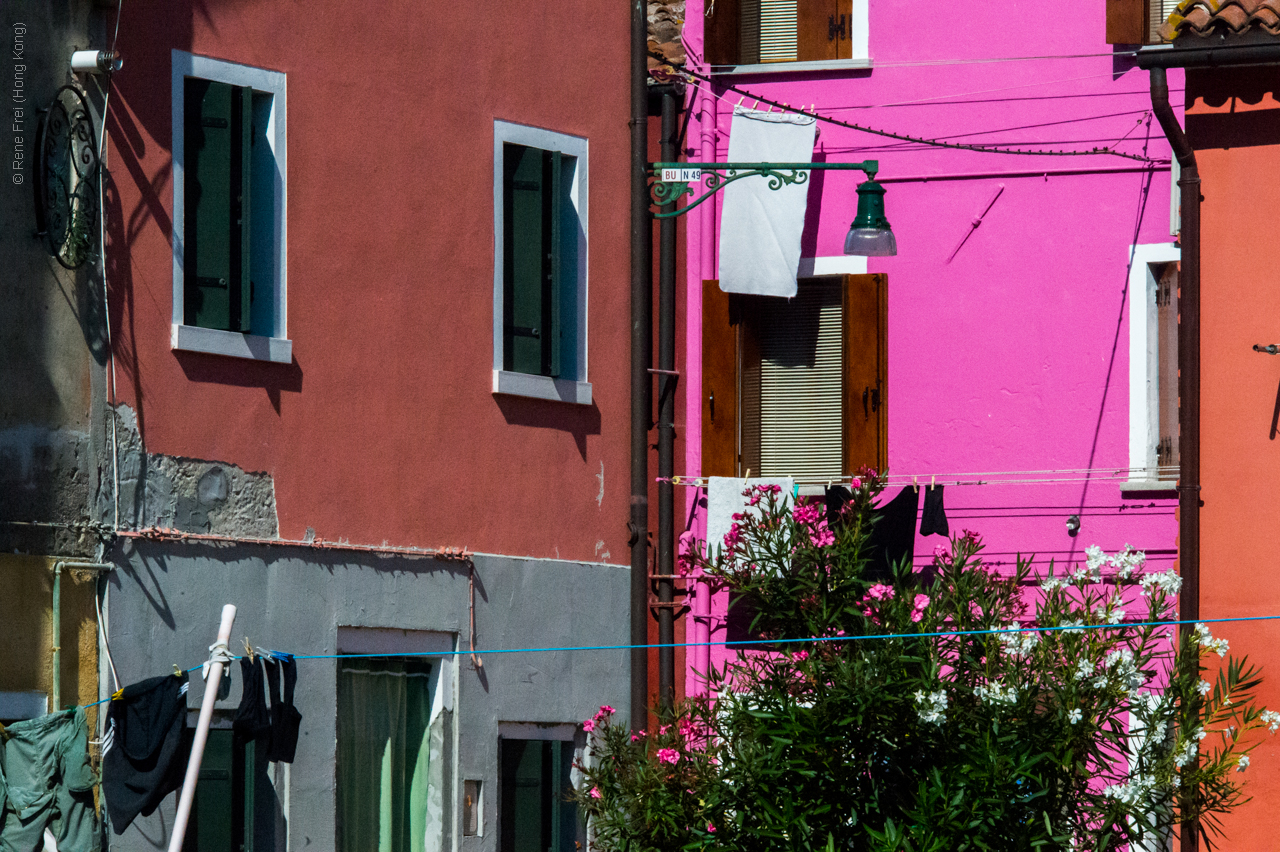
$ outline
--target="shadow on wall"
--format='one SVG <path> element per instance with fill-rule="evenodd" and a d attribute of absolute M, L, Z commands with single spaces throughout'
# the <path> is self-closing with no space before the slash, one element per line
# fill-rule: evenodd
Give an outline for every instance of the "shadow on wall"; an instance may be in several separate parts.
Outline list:
<path fill-rule="evenodd" d="M 1280 103 L 1277 98 L 1280 87 L 1280 71 L 1273 69 L 1215 69 L 1204 71 L 1188 70 L 1186 77 L 1186 132 L 1191 143 L 1197 149 L 1222 149 L 1280 144 Z"/>
<path fill-rule="evenodd" d="M 590 435 L 601 435 L 601 417 L 598 407 L 594 402 L 590 405 L 568 405 L 562 402 L 499 394 L 494 394 L 494 401 L 508 424 L 567 432 L 573 437 L 579 454 L 585 462 L 587 457 L 586 439 Z"/>

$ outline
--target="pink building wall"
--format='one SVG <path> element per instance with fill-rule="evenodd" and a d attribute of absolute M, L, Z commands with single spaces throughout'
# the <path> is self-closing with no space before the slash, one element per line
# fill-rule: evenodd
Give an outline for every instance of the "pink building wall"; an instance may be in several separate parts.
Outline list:
<path fill-rule="evenodd" d="M 1047 17 L 1039 4 L 1004 4 L 990 13 L 923 18 L 906 0 L 869 0 L 871 69 L 718 77 L 740 89 L 839 119 L 915 136 L 1016 147 L 1086 150 L 1118 143 L 1117 150 L 1164 160 L 1156 166 L 1114 156 L 1030 156 L 950 150 L 887 139 L 821 122 L 814 158 L 849 162 L 877 158 L 899 255 L 869 259 L 868 271 L 888 274 L 888 454 L 890 475 L 939 475 L 953 532 L 968 528 L 983 534 L 991 562 L 1012 564 L 1018 554 L 1035 554 L 1041 567 L 1083 560 L 1084 547 L 1096 543 L 1111 553 L 1129 543 L 1146 551 L 1153 568 L 1173 567 L 1176 554 L 1175 492 L 1121 493 L 1120 478 L 1102 471 L 1129 467 L 1130 305 L 1129 261 L 1132 244 L 1171 244 L 1169 147 L 1151 115 L 1148 77 L 1104 42 L 1104 5 L 1093 4 L 1092 13 Z M 838 256 L 855 207 L 859 173 L 833 172 L 813 179 L 801 257 Z M 731 112 L 742 96 L 705 85 L 690 95 L 689 160 L 725 160 Z M 700 474 L 701 346 L 700 287 L 688 287 L 685 471 Z M 690 282 L 716 277 L 716 213 L 709 204 L 690 215 L 686 273 Z M 952 485 L 959 473 L 1083 470 L 1094 472 L 1008 476 L 1042 481 L 1006 485 Z M 690 642 L 723 639 L 724 595 L 709 603 L 710 619 L 695 617 Z M 689 0 L 685 36 L 691 58 L 702 56 L 703 1 Z M 916 562 L 926 561 L 941 537 L 916 537 Z M 1003 191 L 951 261 L 947 260 L 1002 183 Z M 691 653 L 686 688 L 700 691 L 699 656 Z M 1066 519 L 1081 515 L 1079 537 L 1067 536 Z M 694 613 L 708 611 L 707 597 L 695 598 Z M 694 533 L 703 537 L 705 518 L 695 514 Z M 686 508 L 699 496 L 688 489 Z"/>

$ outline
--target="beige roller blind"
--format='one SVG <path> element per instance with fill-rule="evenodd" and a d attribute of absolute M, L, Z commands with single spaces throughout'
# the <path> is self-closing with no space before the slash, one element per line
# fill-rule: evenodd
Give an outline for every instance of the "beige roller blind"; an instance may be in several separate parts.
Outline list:
<path fill-rule="evenodd" d="M 770 300 L 770 306 L 762 311 L 759 337 L 758 412 L 760 474 L 764 476 L 791 476 L 801 483 L 823 482 L 841 477 L 843 460 L 842 399 L 843 342 L 842 289 L 839 278 L 804 282 L 793 300 Z M 744 410 L 744 434 L 750 432 L 754 413 Z M 746 386 L 750 371 L 744 371 L 744 401 L 752 396 Z"/>

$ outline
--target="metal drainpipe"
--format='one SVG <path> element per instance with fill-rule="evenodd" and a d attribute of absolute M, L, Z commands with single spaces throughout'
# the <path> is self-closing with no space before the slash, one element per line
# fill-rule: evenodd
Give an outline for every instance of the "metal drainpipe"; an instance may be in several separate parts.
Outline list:
<path fill-rule="evenodd" d="M 648 447 L 647 443 L 651 409 L 650 358 L 652 327 L 651 315 L 652 237 L 647 184 L 648 158 L 647 146 L 648 94 L 647 43 L 648 39 L 647 0 L 631 0 L 631 259 L 631 442 L 630 551 L 631 589 L 630 604 L 631 670 L 630 722 L 634 731 L 646 728 L 648 707 Z"/>
<path fill-rule="evenodd" d="M 678 378 L 675 374 L 675 294 L 677 225 L 674 217 L 659 220 L 659 365 L 658 458 L 658 539 L 657 543 L 658 629 L 659 706 L 664 714 L 672 710 L 674 703 L 675 654 L 674 641 L 674 546 L 673 517 L 674 487 L 672 483 L 674 452 L 674 412 Z M 674 86 L 663 86 L 661 97 L 661 158 L 663 162 L 675 162 L 677 158 L 678 108 Z M 663 206 L 663 212 L 674 211 L 673 203 Z"/>
<path fill-rule="evenodd" d="M 61 583 L 63 568 L 84 570 L 103 571 L 113 570 L 115 566 L 105 563 L 68 561 L 60 560 L 55 563 L 53 571 L 51 618 L 51 643 L 52 647 L 51 678 L 52 682 L 51 693 L 52 712 L 58 712 L 61 708 Z"/>
<path fill-rule="evenodd" d="M 1199 619 L 1200 579 L 1200 203 L 1200 179 L 1194 152 L 1170 105 L 1166 71 L 1163 67 L 1149 68 L 1153 109 L 1181 167 L 1181 266 L 1179 280 L 1179 417 L 1180 440 L 1179 505 L 1179 559 L 1183 585 L 1179 601 L 1181 621 L 1193 621 Z M 1190 826 L 1179 835 L 1181 852 L 1197 852 L 1199 824 Z M 1181 629 L 1184 636 L 1190 632 L 1191 624 L 1182 624 Z"/>

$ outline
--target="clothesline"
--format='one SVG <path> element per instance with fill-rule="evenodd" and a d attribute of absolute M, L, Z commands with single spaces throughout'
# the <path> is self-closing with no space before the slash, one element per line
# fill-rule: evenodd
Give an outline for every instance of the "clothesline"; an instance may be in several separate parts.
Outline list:
<path fill-rule="evenodd" d="M 574 646 L 559 646 L 531 648 L 405 652 L 382 653 L 290 655 L 297 660 L 323 660 L 327 659 L 456 657 L 473 654 L 490 655 L 608 651 L 652 650 L 667 648 L 717 647 L 781 645 L 808 643 L 897 640 L 1032 633 L 1050 633 L 1066 631 L 1109 630 L 1206 624 L 1280 620 L 1280 615 L 1255 616 L 1105 623 L 1098 624 L 1013 627 L 966 630 L 949 630 L 912 633 L 848 635 L 778 639 L 725 640 L 700 642 Z M 185 670 L 186 675 L 202 669 L 202 663 Z M 109 698 L 84 706 L 91 707 L 107 702 Z"/>
<path fill-rule="evenodd" d="M 1067 468 L 1031 470 L 887 474 L 882 481 L 888 486 L 925 485 L 965 485 L 1032 484 L 1113 481 L 1130 481 L 1136 476 L 1144 481 L 1157 477 L 1166 477 L 1178 472 L 1177 466 L 1162 466 L 1157 468 L 1145 467 Z M 658 477 L 654 481 L 705 488 L 710 477 L 702 476 L 677 476 L 668 478 Z M 828 485 L 842 484 L 851 480 L 850 475 L 828 479 Z"/>

